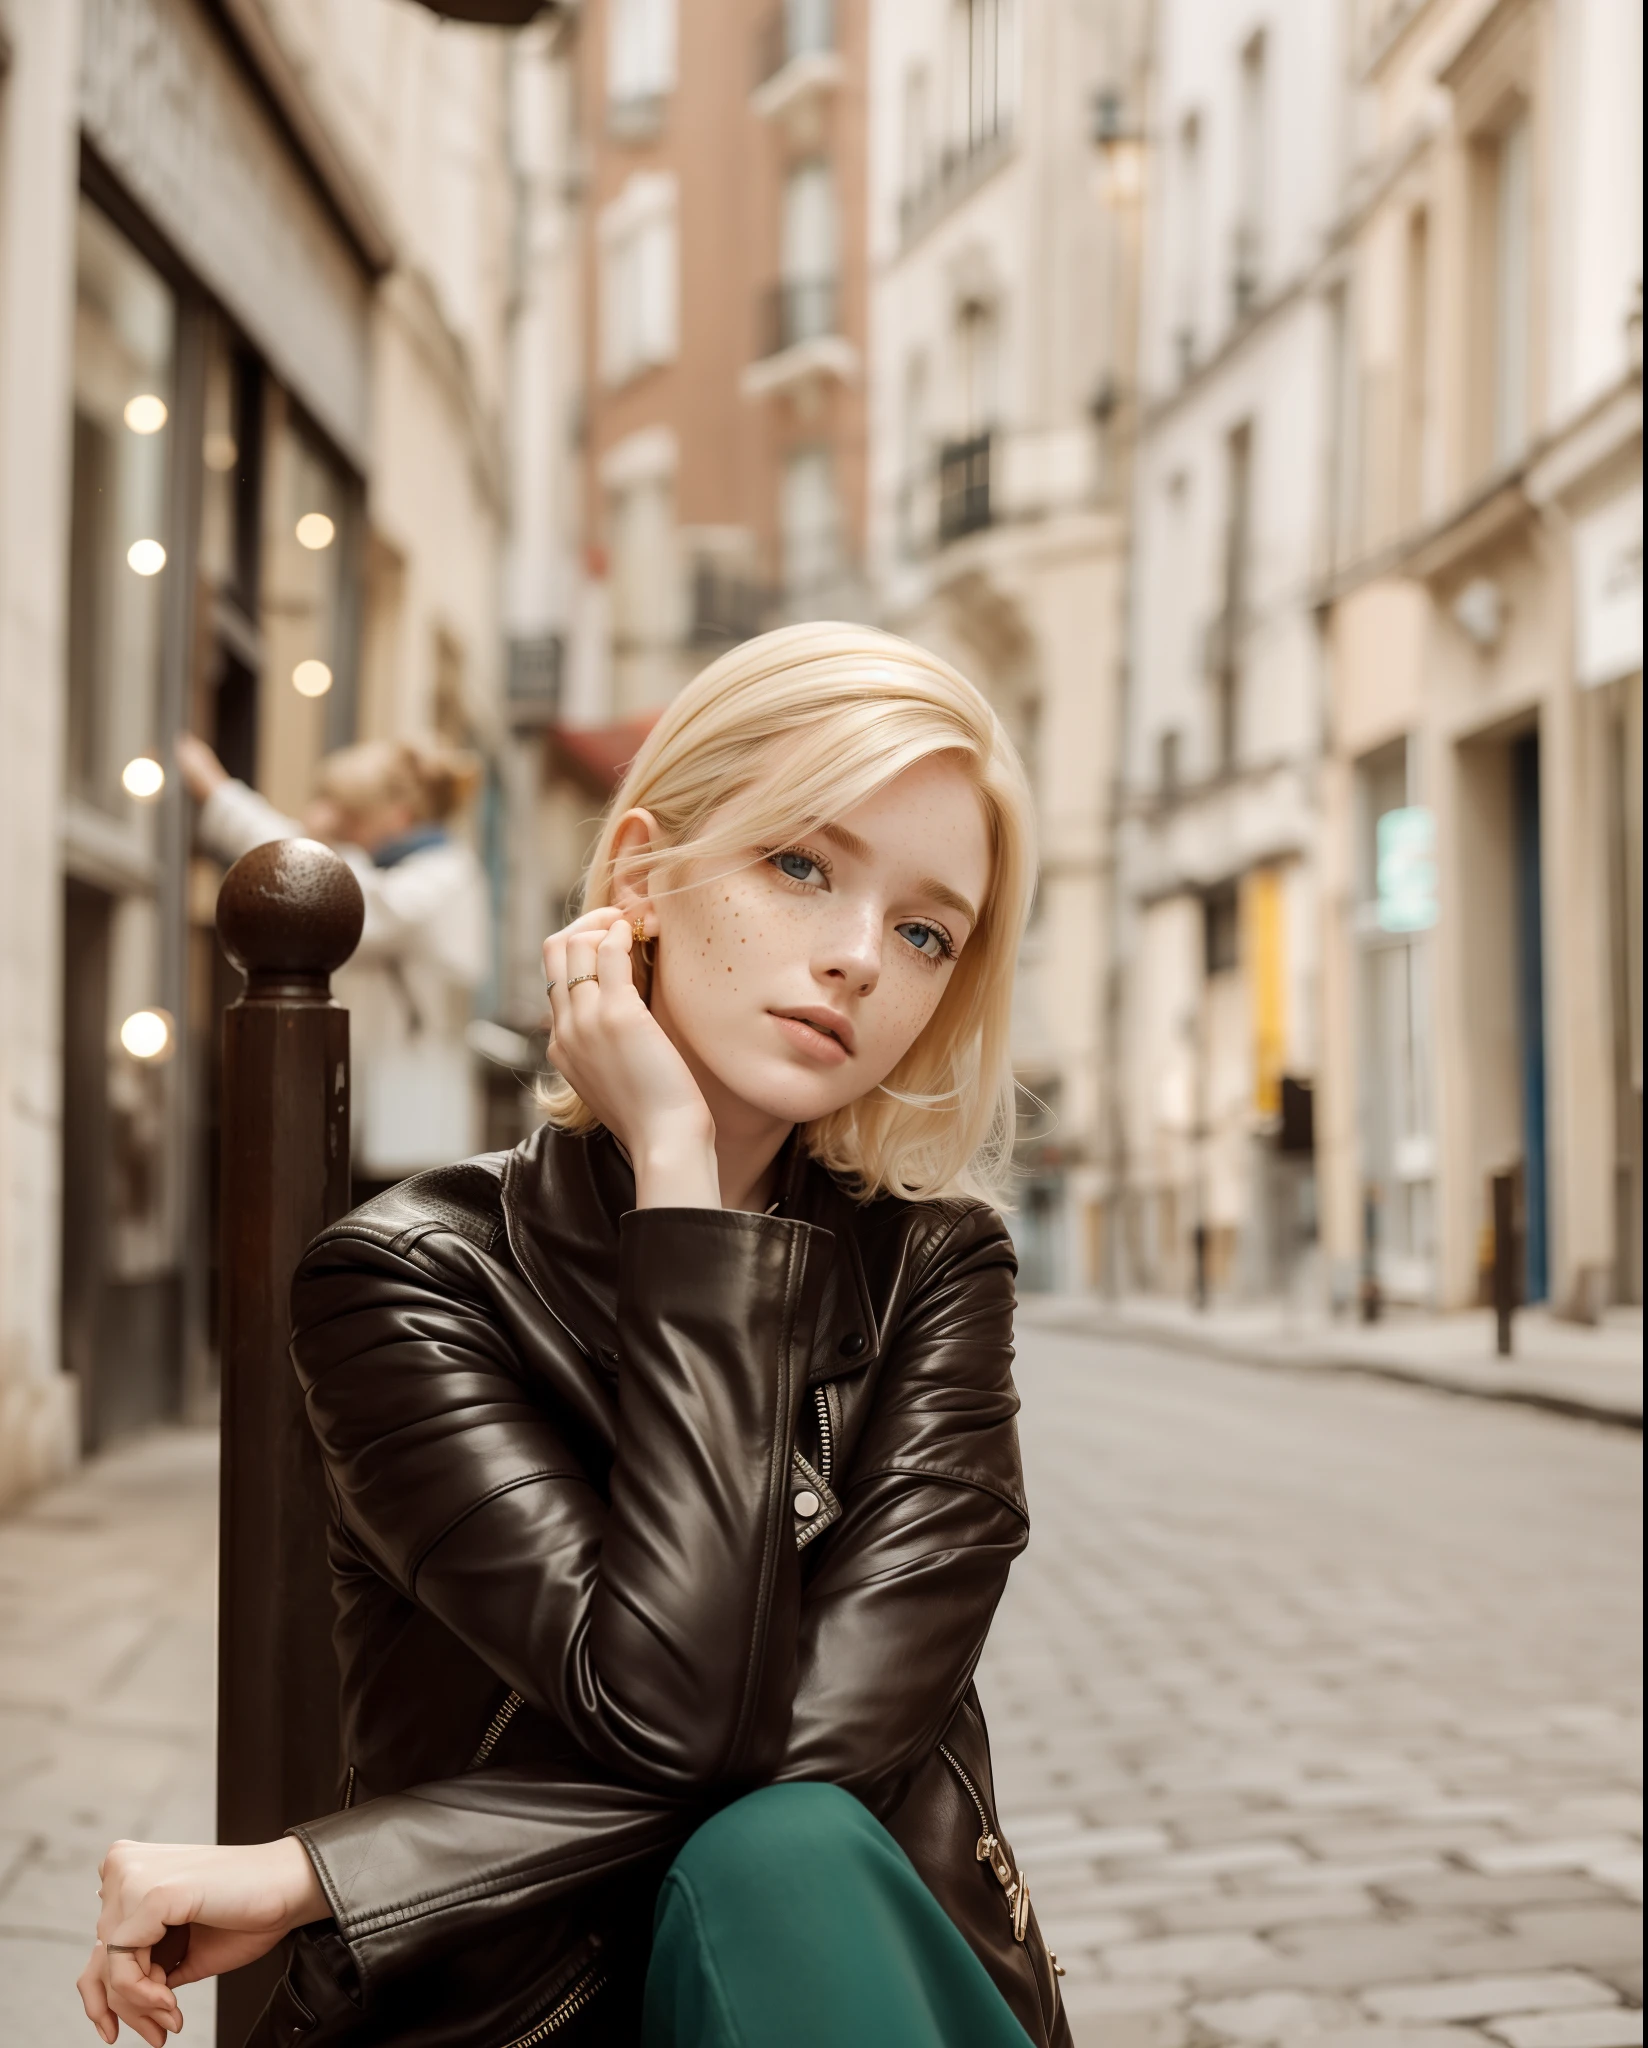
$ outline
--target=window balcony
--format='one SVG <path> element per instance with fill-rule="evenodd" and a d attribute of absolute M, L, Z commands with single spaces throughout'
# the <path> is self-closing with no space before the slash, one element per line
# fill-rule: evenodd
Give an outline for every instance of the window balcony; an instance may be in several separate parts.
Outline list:
<path fill-rule="evenodd" d="M 840 332 L 838 281 L 833 277 L 781 281 L 760 294 L 757 311 L 757 358 L 744 371 L 743 388 L 748 397 L 789 390 L 814 378 L 832 378 L 849 383 L 858 373 L 858 352 Z"/>
<path fill-rule="evenodd" d="M 940 447 L 938 473 L 938 539 L 941 547 L 987 527 L 992 524 L 991 478 L 991 434 L 988 430 L 965 439 L 946 442 Z"/>
<path fill-rule="evenodd" d="M 836 44 L 834 0 L 786 0 L 764 23 L 757 37 L 756 82 L 750 104 L 761 118 L 788 120 L 843 82 L 845 65 Z"/>

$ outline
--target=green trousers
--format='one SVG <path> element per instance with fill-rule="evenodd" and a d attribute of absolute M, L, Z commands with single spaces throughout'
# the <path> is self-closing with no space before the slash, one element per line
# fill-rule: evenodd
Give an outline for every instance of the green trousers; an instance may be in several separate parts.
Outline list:
<path fill-rule="evenodd" d="M 697 1831 L 675 1859 L 659 1895 L 644 2003 L 644 2048 L 1027 2048 L 1028 2038 L 986 1971 L 893 1839 L 858 1801 L 832 1785 L 799 1783 L 767 1787 L 726 1808 Z"/>

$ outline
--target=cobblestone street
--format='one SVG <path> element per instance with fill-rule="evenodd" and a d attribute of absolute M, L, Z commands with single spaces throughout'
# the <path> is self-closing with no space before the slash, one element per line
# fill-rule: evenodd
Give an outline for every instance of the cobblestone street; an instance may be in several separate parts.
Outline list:
<path fill-rule="evenodd" d="M 980 1685 L 992 1722 L 1002 1806 L 1050 1939 L 1068 1966 L 1067 1995 L 1081 2048 L 1178 2048 L 1187 2041 L 1311 2041 L 1335 2048 L 1483 2048 L 1484 2032 L 1513 2048 L 1619 2048 L 1641 2040 L 1639 1440 L 1630 1433 L 1363 1380 L 1311 1380 L 1027 1329 L 1019 1366 L 1034 1535 L 996 1628 Z"/>
<path fill-rule="evenodd" d="M 1181 2048 L 1190 2043 L 1305 2042 L 1339 2048 L 1620 2048 L 1640 2041 L 1639 1452 L 1632 1433 L 1359 1378 L 1312 1379 L 1028 1329 L 1020 1366 L 1035 1534 L 998 1625 L 982 1679 L 1006 1818 L 1056 1948 L 1081 2048 Z M 12 1989 L 9 2037 L 36 2048 L 91 2040 L 70 1988 L 92 1921 L 95 1853 L 116 1832 L 193 1835 L 209 1824 L 212 1468 L 208 1441 L 179 1433 L 106 1459 L 0 1528 L 0 1947 Z M 184 2038 L 210 2039 L 200 2001 Z"/>

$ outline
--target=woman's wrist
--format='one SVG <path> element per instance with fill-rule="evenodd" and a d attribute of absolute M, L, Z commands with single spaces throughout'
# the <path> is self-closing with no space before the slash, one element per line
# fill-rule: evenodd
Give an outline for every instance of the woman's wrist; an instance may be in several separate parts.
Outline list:
<path fill-rule="evenodd" d="M 300 1838 L 289 1835 L 266 1845 L 275 1864 L 285 1910 L 286 1932 L 331 1917 L 332 1911 L 311 1858 Z"/>
<path fill-rule="evenodd" d="M 686 1131 L 659 1136 L 635 1155 L 636 1207 L 701 1207 L 718 1209 L 722 1206 L 717 1156 L 712 1129 L 707 1132 Z"/>

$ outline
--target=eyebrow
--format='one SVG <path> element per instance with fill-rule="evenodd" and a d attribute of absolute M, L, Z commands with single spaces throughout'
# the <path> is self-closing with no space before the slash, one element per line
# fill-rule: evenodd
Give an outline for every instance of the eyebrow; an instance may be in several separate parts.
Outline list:
<path fill-rule="evenodd" d="M 925 876 L 917 882 L 915 892 L 957 913 L 975 927 L 978 921 L 978 911 L 965 897 L 935 878 Z M 867 862 L 874 860 L 874 850 L 867 841 L 843 826 L 832 824 L 825 824 L 819 827 L 820 836 L 827 838 L 851 858 Z"/>

